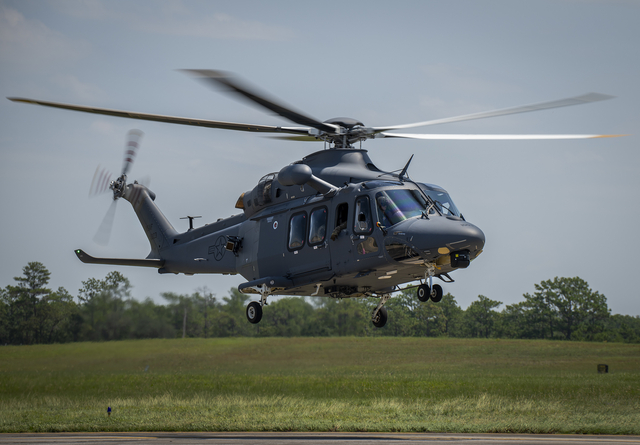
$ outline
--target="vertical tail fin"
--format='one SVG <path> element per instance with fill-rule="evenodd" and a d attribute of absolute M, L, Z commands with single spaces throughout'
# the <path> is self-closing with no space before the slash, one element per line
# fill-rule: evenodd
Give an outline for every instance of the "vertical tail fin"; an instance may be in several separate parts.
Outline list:
<path fill-rule="evenodd" d="M 148 238 L 152 251 L 148 258 L 162 258 L 162 252 L 173 244 L 173 240 L 178 233 L 169 222 L 159 209 L 154 202 L 156 195 L 140 183 L 128 184 L 123 198 L 131 203 Z"/>

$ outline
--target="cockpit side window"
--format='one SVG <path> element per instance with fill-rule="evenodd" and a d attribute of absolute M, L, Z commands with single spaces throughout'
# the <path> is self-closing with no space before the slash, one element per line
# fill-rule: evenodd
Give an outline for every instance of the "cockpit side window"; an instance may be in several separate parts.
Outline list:
<path fill-rule="evenodd" d="M 423 190 L 434 202 L 438 209 L 444 216 L 451 215 L 459 217 L 461 216 L 460 212 L 455 205 L 452 200 L 449 194 L 443 191 L 424 189 Z"/>
<path fill-rule="evenodd" d="M 423 196 L 416 190 L 400 189 L 392 189 L 378 192 L 376 195 L 376 201 L 379 220 L 383 226 L 391 226 L 409 218 L 422 215 L 423 212 L 427 210 L 427 203 Z"/>
<path fill-rule="evenodd" d="M 448 192 L 438 186 L 431 184 L 425 184 L 419 183 L 418 185 L 423 192 L 432 200 L 440 213 L 446 216 L 450 215 L 464 219 L 461 213 L 452 200 Z"/>
<path fill-rule="evenodd" d="M 359 234 L 369 234 L 373 231 L 373 227 L 370 209 L 370 204 L 368 196 L 362 196 L 357 198 L 355 203 L 354 226 L 354 233 Z"/>

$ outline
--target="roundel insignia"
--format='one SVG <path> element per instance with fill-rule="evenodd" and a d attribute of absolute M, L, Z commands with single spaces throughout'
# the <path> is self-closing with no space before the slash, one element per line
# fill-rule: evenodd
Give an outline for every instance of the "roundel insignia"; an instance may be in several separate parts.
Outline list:
<path fill-rule="evenodd" d="M 226 239 L 224 236 L 219 236 L 221 237 L 218 237 L 215 243 L 210 249 L 211 253 L 213 254 L 216 261 L 220 261 L 223 257 L 225 253 Z"/>
<path fill-rule="evenodd" d="M 278 221 L 274 221 L 273 226 L 274 231 L 276 228 L 277 230 L 278 225 Z"/>

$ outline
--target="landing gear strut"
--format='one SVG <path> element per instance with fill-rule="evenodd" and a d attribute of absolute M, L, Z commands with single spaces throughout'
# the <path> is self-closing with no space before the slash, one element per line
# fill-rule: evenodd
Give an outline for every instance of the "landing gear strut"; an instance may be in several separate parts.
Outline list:
<path fill-rule="evenodd" d="M 259 292 L 261 296 L 260 302 L 254 301 L 250 302 L 247 306 L 246 311 L 246 315 L 249 322 L 256 324 L 260 322 L 262 318 L 263 312 L 262 307 L 267 304 L 267 298 L 271 293 L 271 288 L 264 284 L 259 287 L 253 287 L 253 289 Z"/>
<path fill-rule="evenodd" d="M 428 284 L 422 284 L 418 286 L 417 294 L 418 298 L 421 302 L 425 302 L 431 299 L 435 303 L 440 302 L 442 298 L 443 294 L 443 290 L 441 286 L 437 284 L 433 285 L 432 281 L 435 274 L 435 264 L 427 264 L 427 270 L 425 273 L 425 281 L 428 280 Z"/>
<path fill-rule="evenodd" d="M 380 301 L 378 305 L 372 314 L 372 322 L 374 326 L 378 328 L 382 328 L 386 324 L 388 317 L 387 309 L 383 305 L 391 298 L 391 294 L 385 294 L 380 297 Z"/>

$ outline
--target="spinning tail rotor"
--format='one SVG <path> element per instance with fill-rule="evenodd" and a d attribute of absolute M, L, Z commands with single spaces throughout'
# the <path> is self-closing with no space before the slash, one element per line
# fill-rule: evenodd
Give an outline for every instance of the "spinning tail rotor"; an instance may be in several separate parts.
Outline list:
<path fill-rule="evenodd" d="M 114 180 L 111 173 L 104 168 L 98 166 L 93 178 L 89 193 L 89 197 L 107 193 L 110 189 L 113 193 L 113 200 L 94 238 L 95 242 L 101 245 L 108 244 L 111 232 L 116 209 L 116 203 L 118 199 L 124 196 L 126 189 L 126 185 L 127 174 L 130 170 L 137 154 L 140 140 L 144 132 L 134 129 L 128 132 L 121 175 Z"/>

